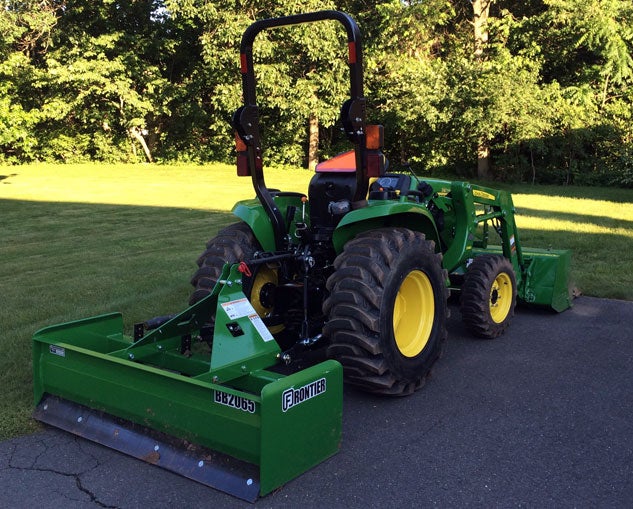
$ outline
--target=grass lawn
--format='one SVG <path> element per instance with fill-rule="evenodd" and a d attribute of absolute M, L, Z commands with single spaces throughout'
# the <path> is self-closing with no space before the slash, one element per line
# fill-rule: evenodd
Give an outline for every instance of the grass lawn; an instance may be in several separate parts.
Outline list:
<path fill-rule="evenodd" d="M 633 300 L 633 272 L 630 268 L 633 258 L 633 190 L 627 189 L 576 187 L 535 187 L 524 185 L 510 188 L 517 211 L 517 222 L 524 246 L 562 248 L 572 250 L 572 280 L 583 294 L 599 297 Z"/>
<path fill-rule="evenodd" d="M 189 279 L 195 268 L 195 261 L 206 241 L 233 218 L 229 212 L 234 202 L 254 195 L 249 179 L 237 179 L 232 166 L 220 165 L 196 166 L 37 165 L 0 168 L 0 260 L 0 286 L 2 293 L 0 312 L 2 356 L 0 360 L 0 440 L 37 429 L 31 418 L 31 336 L 35 330 L 48 325 L 112 311 L 122 311 L 127 328 L 144 319 L 181 310 L 186 304 L 190 292 Z M 513 193 L 524 246 L 566 248 L 573 250 L 572 274 L 576 285 L 587 295 L 633 300 L 633 272 L 630 268 L 633 257 L 633 190 L 580 188 L 536 187 L 526 186 L 508 187 Z M 266 172 L 267 186 L 305 192 L 311 175 L 308 171 L 272 169 Z"/>

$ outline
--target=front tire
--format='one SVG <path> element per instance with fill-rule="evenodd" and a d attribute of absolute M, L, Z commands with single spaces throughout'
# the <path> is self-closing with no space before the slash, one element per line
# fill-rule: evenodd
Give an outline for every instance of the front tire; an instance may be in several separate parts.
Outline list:
<path fill-rule="evenodd" d="M 502 256 L 485 254 L 475 258 L 467 270 L 461 292 L 461 312 L 463 322 L 474 335 L 486 339 L 493 339 L 503 334 L 508 327 L 514 312 L 517 293 L 516 278 L 512 264 L 508 259 Z"/>
<path fill-rule="evenodd" d="M 434 243 L 425 239 L 423 234 L 402 228 L 390 229 L 385 228 L 363 233 L 348 243 L 334 262 L 335 270 L 326 283 L 329 295 L 324 304 L 324 312 L 328 319 L 324 327 L 324 335 L 329 339 L 328 356 L 337 359 L 343 365 L 346 381 L 368 392 L 390 395 L 407 395 L 421 387 L 435 362 L 439 358 L 446 335 L 446 327 L 448 290 L 446 285 L 447 273 L 442 267 L 441 255 L 435 252 Z"/>

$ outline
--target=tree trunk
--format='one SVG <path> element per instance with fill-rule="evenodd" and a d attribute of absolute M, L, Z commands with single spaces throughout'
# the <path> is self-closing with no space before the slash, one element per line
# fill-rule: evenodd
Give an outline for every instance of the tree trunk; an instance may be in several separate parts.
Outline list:
<path fill-rule="evenodd" d="M 474 55 L 477 60 L 482 60 L 484 55 L 484 51 L 489 39 L 487 24 L 490 6 L 493 0 L 471 0 L 471 4 L 473 8 L 473 15 L 474 37 L 475 41 L 474 48 Z M 479 141 L 477 149 L 477 176 L 481 179 L 489 179 L 491 175 L 490 160 L 490 148 L 488 139 L 482 137 Z"/>
<path fill-rule="evenodd" d="M 488 42 L 489 33 L 488 35 L 487 21 L 489 16 L 489 11 L 492 0 L 471 0 L 471 4 L 473 8 L 473 21 L 475 41 L 475 48 L 474 53 L 477 59 L 482 59 L 485 47 Z"/>
<path fill-rule="evenodd" d="M 129 130 L 130 135 L 139 142 L 143 149 L 147 160 L 150 163 L 154 162 L 152 156 L 148 146 L 142 134 L 140 129 L 137 127 L 131 127 Z"/>
<path fill-rule="evenodd" d="M 311 112 L 309 119 L 309 129 L 308 152 L 308 170 L 314 171 L 318 162 L 318 155 L 319 133 L 319 122 L 317 116 Z"/>
<path fill-rule="evenodd" d="M 488 141 L 482 138 L 479 143 L 477 150 L 477 178 L 484 180 L 489 180 L 491 176 L 490 167 L 490 150 Z"/>

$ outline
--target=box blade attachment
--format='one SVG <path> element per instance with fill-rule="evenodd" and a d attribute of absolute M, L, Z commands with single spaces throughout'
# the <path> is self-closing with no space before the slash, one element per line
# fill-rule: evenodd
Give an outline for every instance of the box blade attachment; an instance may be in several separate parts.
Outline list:
<path fill-rule="evenodd" d="M 38 420 L 162 468 L 191 479 L 246 501 L 253 502 L 258 498 L 260 490 L 259 470 L 257 466 L 165 434 L 58 397 L 47 394 L 36 407 L 33 416 Z"/>

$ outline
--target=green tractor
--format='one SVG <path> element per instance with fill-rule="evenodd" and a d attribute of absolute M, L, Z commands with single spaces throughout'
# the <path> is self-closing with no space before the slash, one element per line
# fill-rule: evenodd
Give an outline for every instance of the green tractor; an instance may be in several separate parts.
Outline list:
<path fill-rule="evenodd" d="M 195 288 L 188 308 L 176 315 L 156 318 L 135 325 L 133 337 L 124 333 L 122 316 L 115 313 L 52 326 L 37 332 L 32 340 L 36 418 L 248 500 L 266 494 L 338 451 L 341 437 L 342 380 L 373 393 L 401 396 L 421 388 L 446 339 L 447 301 L 451 291 L 460 296 L 462 319 L 476 336 L 494 339 L 508 328 L 517 300 L 562 311 L 571 305 L 568 281 L 570 254 L 566 251 L 523 249 L 516 227 L 512 199 L 508 193 L 463 182 L 419 178 L 405 173 L 390 173 L 382 150 L 383 128 L 366 124 L 360 32 L 352 17 L 337 11 L 320 12 L 256 21 L 245 32 L 240 46 L 244 104 L 232 117 L 236 135 L 238 175 L 251 178 L 257 198 L 237 203 L 233 211 L 240 221 L 227 227 L 209 241 L 191 281 Z M 351 95 L 341 108 L 341 122 L 353 149 L 318 165 L 306 194 L 270 189 L 265 185 L 252 49 L 255 38 L 262 30 L 325 20 L 339 21 L 347 32 Z M 195 348 L 195 342 L 208 343 L 209 349 Z"/>
<path fill-rule="evenodd" d="M 325 346 L 328 356 L 342 363 L 347 381 L 365 390 L 388 395 L 407 395 L 420 387 L 440 352 L 446 335 L 447 299 L 450 290 L 460 293 L 462 318 L 474 335 L 485 338 L 499 337 L 509 325 L 517 298 L 525 302 L 548 305 L 559 311 L 569 306 L 568 283 L 569 254 L 564 252 L 523 251 L 515 224 L 512 200 L 508 193 L 465 183 L 421 178 L 403 173 L 386 173 L 387 163 L 382 153 L 382 127 L 366 124 L 362 55 L 358 30 L 352 20 L 344 14 L 320 13 L 303 16 L 259 21 L 246 30 L 241 48 L 244 105 L 234 114 L 238 156 L 238 175 L 250 176 L 258 198 L 238 203 L 232 212 L 242 221 L 220 231 L 197 261 L 199 268 L 193 277 L 192 304 L 213 290 L 225 263 L 243 263 L 249 274 L 243 278 L 247 296 L 284 350 L 284 358 L 291 361 L 302 347 Z M 267 189 L 264 178 L 252 53 L 252 41 L 261 30 L 293 23 L 336 18 L 347 28 L 349 44 L 350 98 L 342 105 L 341 122 L 354 149 L 318 165 L 306 194 Z M 491 234 L 497 238 L 498 248 L 489 244 Z"/>

